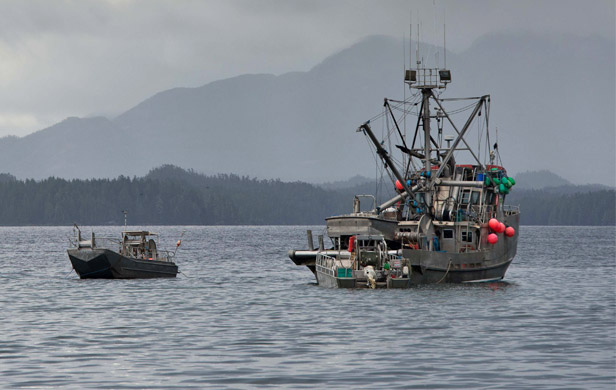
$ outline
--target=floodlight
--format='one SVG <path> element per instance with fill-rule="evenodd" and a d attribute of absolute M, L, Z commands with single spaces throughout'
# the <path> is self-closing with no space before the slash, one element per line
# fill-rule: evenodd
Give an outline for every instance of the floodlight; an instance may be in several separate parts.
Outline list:
<path fill-rule="evenodd" d="M 442 83 L 447 83 L 451 82 L 451 74 L 450 70 L 439 70 L 439 74 L 440 80 Z"/>
<path fill-rule="evenodd" d="M 405 73 L 405 82 L 411 84 L 417 82 L 417 71 L 415 70 L 406 70 Z"/>

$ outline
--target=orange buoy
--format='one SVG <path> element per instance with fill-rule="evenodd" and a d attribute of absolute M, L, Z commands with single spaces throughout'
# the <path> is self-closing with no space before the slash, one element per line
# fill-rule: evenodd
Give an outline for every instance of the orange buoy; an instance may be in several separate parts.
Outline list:
<path fill-rule="evenodd" d="M 488 242 L 491 244 L 495 244 L 498 240 L 498 236 L 496 234 L 492 233 L 491 232 L 488 236 Z"/>
<path fill-rule="evenodd" d="M 506 230 L 505 225 L 505 224 L 501 222 L 500 224 L 499 222 L 499 226 L 498 233 L 502 233 Z"/>
<path fill-rule="evenodd" d="M 513 237 L 515 234 L 515 229 L 512 227 L 510 226 L 505 229 L 505 235 L 508 237 Z"/>
<path fill-rule="evenodd" d="M 499 226 L 499 222 L 497 219 L 493 218 L 491 218 L 488 223 L 489 226 L 493 231 L 498 232 Z"/>
<path fill-rule="evenodd" d="M 398 191 L 402 191 L 404 188 L 400 181 L 398 180 L 396 180 L 395 187 Z"/>

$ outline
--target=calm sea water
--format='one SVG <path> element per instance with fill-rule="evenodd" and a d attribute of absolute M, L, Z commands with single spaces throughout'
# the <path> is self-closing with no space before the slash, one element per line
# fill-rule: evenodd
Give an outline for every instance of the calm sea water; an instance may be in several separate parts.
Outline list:
<path fill-rule="evenodd" d="M 182 274 L 171 280 L 81 280 L 73 273 L 65 251 L 73 230 L 67 227 L 0 227 L 0 386 L 7 388 L 103 388 L 107 389 L 204 388 L 360 388 L 589 389 L 616 388 L 616 256 L 614 227 L 522 227 L 518 253 L 503 282 L 477 285 L 436 285 L 403 290 L 332 290 L 316 286 L 311 271 L 295 266 L 285 255 L 289 248 L 305 248 L 305 227 L 154 227 L 162 236 L 159 248 L 172 248 L 183 229 L 187 229 L 177 259 Z M 118 235 L 122 227 L 94 227 L 97 236 Z"/>

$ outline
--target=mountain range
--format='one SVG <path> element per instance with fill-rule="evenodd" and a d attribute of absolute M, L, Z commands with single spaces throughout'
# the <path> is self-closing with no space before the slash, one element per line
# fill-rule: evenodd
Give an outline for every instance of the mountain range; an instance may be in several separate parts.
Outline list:
<path fill-rule="evenodd" d="M 114 118 L 71 118 L 24 137 L 7 137 L 0 139 L 0 171 L 9 172 L 20 178 L 107 178 L 122 175 L 145 175 L 152 167 L 173 164 L 207 174 L 230 173 L 291 181 L 335 181 L 374 171 L 374 160 L 364 137 L 354 131 L 358 126 L 381 111 L 384 97 L 401 98 L 404 93 L 402 80 L 403 58 L 402 42 L 391 37 L 371 36 L 346 49 L 332 55 L 307 72 L 292 72 L 280 75 L 250 74 L 214 82 L 195 88 L 177 88 L 160 92 Z M 615 184 L 615 101 L 614 42 L 598 37 L 550 36 L 530 34 L 490 34 L 479 39 L 469 48 L 459 53 L 447 52 L 447 66 L 452 69 L 453 82 L 444 94 L 448 96 L 492 94 L 491 127 L 497 129 L 501 156 L 510 173 L 548 169 L 576 184 L 594 182 L 611 186 Z M 434 52 L 439 49 L 420 44 L 421 52 Z"/>

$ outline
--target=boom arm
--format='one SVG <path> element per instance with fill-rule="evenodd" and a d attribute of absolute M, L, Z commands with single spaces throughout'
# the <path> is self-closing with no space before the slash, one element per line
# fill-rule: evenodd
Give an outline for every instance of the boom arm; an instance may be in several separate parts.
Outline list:
<path fill-rule="evenodd" d="M 406 181 L 402 175 L 399 172 L 391 160 L 387 151 L 383 148 L 374 135 L 369 125 L 369 121 L 361 125 L 358 131 L 362 131 L 367 134 L 370 139 L 375 145 L 377 150 L 377 154 L 381 157 L 384 162 L 386 167 L 389 167 L 391 171 L 401 184 L 408 195 L 414 193 L 407 185 Z"/>

